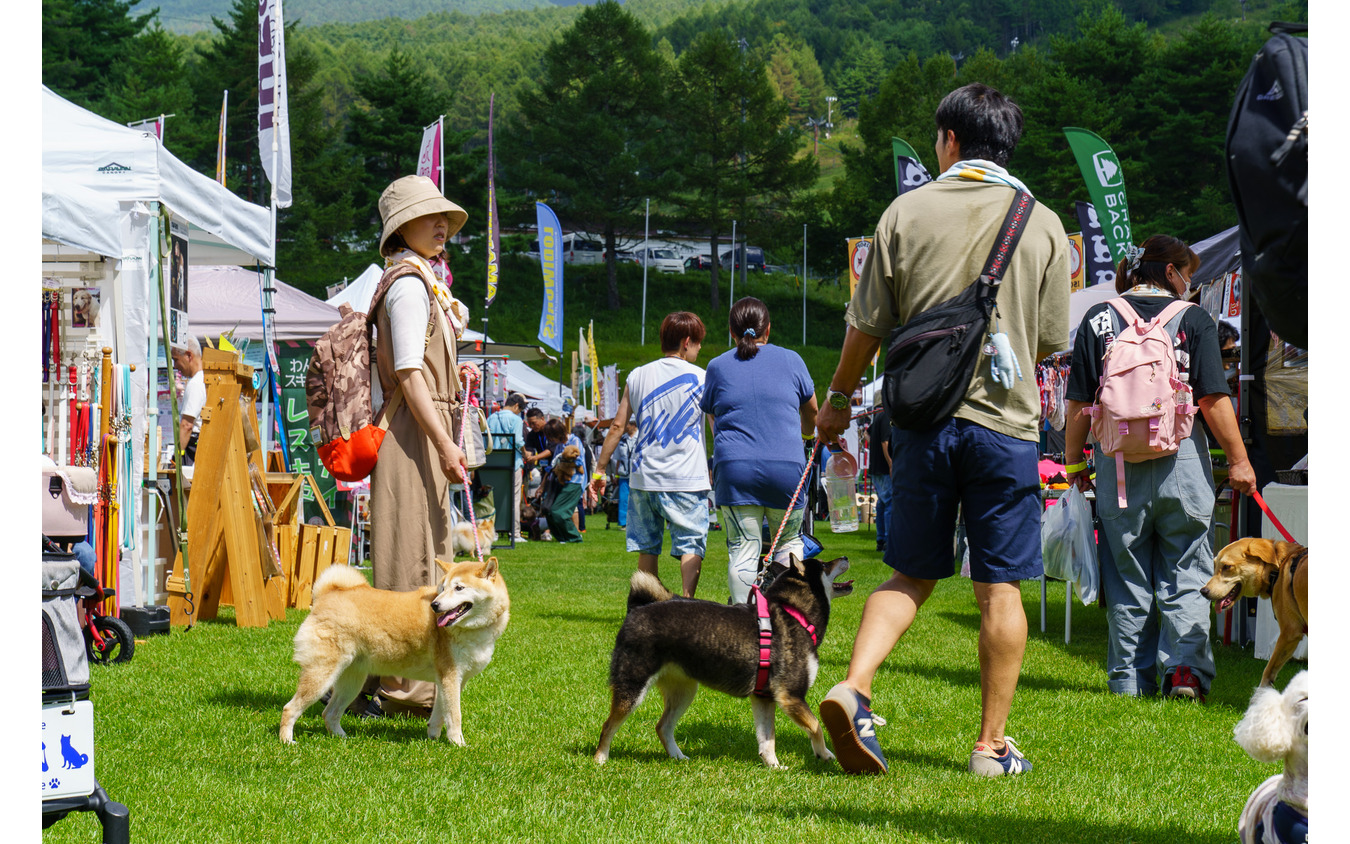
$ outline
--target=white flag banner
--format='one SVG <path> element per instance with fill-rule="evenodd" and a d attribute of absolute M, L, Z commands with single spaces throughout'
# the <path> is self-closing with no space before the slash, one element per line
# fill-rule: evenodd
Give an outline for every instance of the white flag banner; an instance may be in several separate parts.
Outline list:
<path fill-rule="evenodd" d="M 616 363 L 603 367 L 601 378 L 601 390 L 602 402 L 607 414 L 611 415 L 616 411 L 619 401 L 618 376 L 618 367 Z"/>
<path fill-rule="evenodd" d="M 291 161 L 287 99 L 282 0 L 259 0 L 259 89 L 258 132 L 261 161 L 265 172 L 274 187 L 277 207 L 283 208 L 291 206 Z M 274 141 L 276 145 L 275 158 L 273 147 Z"/>

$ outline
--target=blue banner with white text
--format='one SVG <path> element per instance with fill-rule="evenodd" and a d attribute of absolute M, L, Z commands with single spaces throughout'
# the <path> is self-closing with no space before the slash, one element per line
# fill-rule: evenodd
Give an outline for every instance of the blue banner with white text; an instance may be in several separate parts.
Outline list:
<path fill-rule="evenodd" d="M 543 276 L 544 297 L 538 336 L 540 342 L 561 353 L 563 343 L 561 331 L 563 324 L 563 257 L 561 245 L 561 228 L 555 213 L 541 201 L 536 206 L 537 213 L 539 257 Z"/>

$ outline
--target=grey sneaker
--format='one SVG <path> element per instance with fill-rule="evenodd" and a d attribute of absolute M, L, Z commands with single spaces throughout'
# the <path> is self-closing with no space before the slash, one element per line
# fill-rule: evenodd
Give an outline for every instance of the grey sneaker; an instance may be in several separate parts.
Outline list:
<path fill-rule="evenodd" d="M 885 726 L 885 720 L 871 713 L 869 700 L 842 683 L 834 686 L 820 704 L 821 719 L 830 735 L 832 746 L 841 768 L 848 773 L 886 773 L 887 763 L 876 736 L 875 726 Z"/>
<path fill-rule="evenodd" d="M 1005 748 L 1002 754 L 996 753 L 990 745 L 982 742 L 977 742 L 969 760 L 968 770 L 976 775 L 988 777 L 997 777 L 1031 771 L 1033 766 L 1016 747 L 1012 738 L 1005 736 Z"/>

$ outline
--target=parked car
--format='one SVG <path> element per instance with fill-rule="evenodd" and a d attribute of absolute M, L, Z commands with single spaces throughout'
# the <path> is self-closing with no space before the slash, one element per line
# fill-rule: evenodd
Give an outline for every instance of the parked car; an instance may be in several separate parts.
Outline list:
<path fill-rule="evenodd" d="M 684 273 L 684 262 L 680 260 L 672 249 L 656 247 L 647 247 L 644 261 L 655 270 L 668 273 Z M 644 256 L 640 249 L 638 255 L 639 264 L 643 262 Z"/>
<path fill-rule="evenodd" d="M 740 269 L 742 260 L 748 253 L 747 267 L 748 271 L 763 272 L 765 265 L 765 258 L 762 248 L 752 246 L 748 247 L 737 245 L 736 250 L 736 260 L 733 268 L 732 261 L 732 249 L 721 253 L 720 260 L 723 269 Z"/>
<path fill-rule="evenodd" d="M 581 238 L 574 238 L 571 242 L 570 246 L 564 254 L 564 262 L 576 264 L 598 264 L 603 262 L 603 245 L 599 242 Z"/>
<path fill-rule="evenodd" d="M 564 264 L 598 264 L 602 262 L 603 250 L 602 244 L 578 236 L 574 233 L 562 235 L 562 259 Z M 536 238 L 531 244 L 531 249 L 525 255 L 534 260 L 539 260 L 539 242 Z"/>
<path fill-rule="evenodd" d="M 638 256 L 635 252 L 628 250 L 617 250 L 615 254 L 615 259 L 617 263 L 640 263 Z M 601 253 L 603 255 L 608 253 Z M 604 260 L 602 256 L 602 261 Z"/>
<path fill-rule="evenodd" d="M 685 259 L 683 265 L 685 271 L 710 270 L 713 263 L 710 255 L 696 255 Z"/>

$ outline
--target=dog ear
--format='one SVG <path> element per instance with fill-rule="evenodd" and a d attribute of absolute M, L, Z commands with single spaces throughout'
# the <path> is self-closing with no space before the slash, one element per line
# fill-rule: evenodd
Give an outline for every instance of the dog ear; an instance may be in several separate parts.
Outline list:
<path fill-rule="evenodd" d="M 791 568 L 795 570 L 800 576 L 806 576 L 806 568 L 802 559 L 794 554 L 790 556 L 791 564 Z"/>
<path fill-rule="evenodd" d="M 498 559 L 494 556 L 490 556 L 483 565 L 480 575 L 483 579 L 490 580 L 499 574 Z"/>
<path fill-rule="evenodd" d="M 435 561 L 438 566 L 442 569 L 444 573 L 448 575 L 453 565 L 444 561 L 436 557 Z"/>

